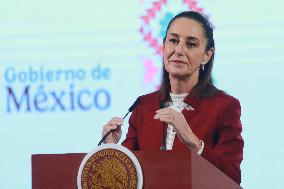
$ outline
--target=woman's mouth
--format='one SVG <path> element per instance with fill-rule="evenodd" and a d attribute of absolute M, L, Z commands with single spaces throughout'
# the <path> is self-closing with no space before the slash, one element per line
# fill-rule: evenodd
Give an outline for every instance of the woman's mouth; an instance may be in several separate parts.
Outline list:
<path fill-rule="evenodd" d="M 187 63 L 181 60 L 170 60 L 170 63 L 179 64 L 185 64 Z"/>

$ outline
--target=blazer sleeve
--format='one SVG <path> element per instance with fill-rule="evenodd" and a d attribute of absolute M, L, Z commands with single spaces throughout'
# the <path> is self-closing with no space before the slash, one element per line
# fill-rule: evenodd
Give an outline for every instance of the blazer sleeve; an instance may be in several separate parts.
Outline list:
<path fill-rule="evenodd" d="M 240 119 L 241 113 L 241 109 L 240 104 L 238 100 L 233 98 L 224 105 L 219 116 L 219 121 L 215 134 L 214 132 L 213 146 L 209 145 L 204 141 L 204 149 L 202 153 L 202 156 L 213 164 L 236 182 L 240 184 L 241 180 L 241 174 L 240 165 L 243 158 L 243 149 L 244 143 L 243 139 L 241 135 L 242 127 Z"/>

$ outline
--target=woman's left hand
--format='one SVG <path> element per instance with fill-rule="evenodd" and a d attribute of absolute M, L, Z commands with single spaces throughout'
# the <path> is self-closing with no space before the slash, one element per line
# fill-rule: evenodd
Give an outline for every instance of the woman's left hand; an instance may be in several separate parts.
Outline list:
<path fill-rule="evenodd" d="M 159 119 L 159 120 L 168 124 L 170 124 L 176 129 L 176 133 L 182 141 L 184 143 L 192 149 L 199 151 L 200 147 L 200 141 L 197 136 L 193 133 L 185 118 L 183 114 L 174 110 L 170 108 L 164 108 L 156 111 L 156 116 L 155 114 L 154 119 Z"/>

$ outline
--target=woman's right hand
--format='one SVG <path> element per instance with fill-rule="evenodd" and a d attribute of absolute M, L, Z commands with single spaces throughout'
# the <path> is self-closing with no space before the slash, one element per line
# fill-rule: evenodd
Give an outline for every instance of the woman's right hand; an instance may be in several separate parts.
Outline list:
<path fill-rule="evenodd" d="M 121 129 L 122 124 L 123 126 L 123 120 L 122 118 L 114 117 L 105 125 L 104 124 L 102 135 L 104 136 L 111 130 L 113 130 L 114 131 L 110 133 L 105 140 L 104 143 L 114 143 L 116 144 L 120 140 L 122 132 Z"/>

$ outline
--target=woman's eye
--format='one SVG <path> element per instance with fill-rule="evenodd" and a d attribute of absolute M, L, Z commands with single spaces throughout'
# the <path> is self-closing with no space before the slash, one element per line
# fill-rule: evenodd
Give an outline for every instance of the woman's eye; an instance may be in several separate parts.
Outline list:
<path fill-rule="evenodd" d="M 174 38 L 170 38 L 169 41 L 172 43 L 177 43 L 178 41 L 178 40 Z"/>
<path fill-rule="evenodd" d="M 187 43 L 187 45 L 189 48 L 193 48 L 197 46 L 196 45 L 195 43 Z"/>

